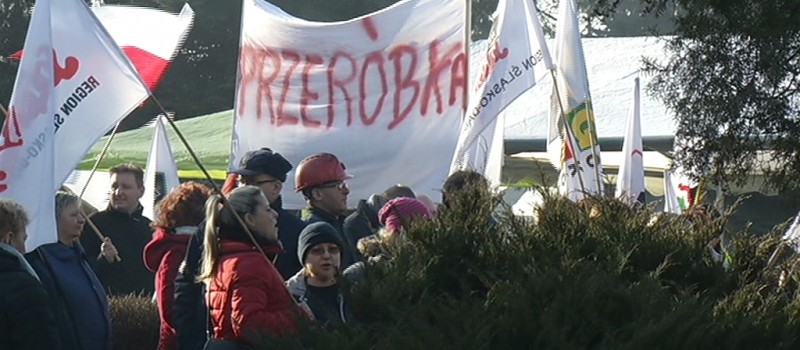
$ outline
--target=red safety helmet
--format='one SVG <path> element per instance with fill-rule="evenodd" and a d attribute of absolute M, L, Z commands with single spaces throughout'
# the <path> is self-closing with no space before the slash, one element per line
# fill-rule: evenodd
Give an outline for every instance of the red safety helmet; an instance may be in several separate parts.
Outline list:
<path fill-rule="evenodd" d="M 300 162 L 295 173 L 295 190 L 299 192 L 312 187 L 328 183 L 349 179 L 354 177 L 347 173 L 345 166 L 335 155 L 328 153 L 319 153 L 307 157 Z"/>

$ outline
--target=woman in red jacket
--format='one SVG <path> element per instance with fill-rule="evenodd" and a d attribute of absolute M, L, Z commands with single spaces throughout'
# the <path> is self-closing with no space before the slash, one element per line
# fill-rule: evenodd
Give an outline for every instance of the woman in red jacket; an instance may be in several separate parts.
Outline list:
<path fill-rule="evenodd" d="M 225 201 L 218 195 L 211 196 L 206 205 L 206 215 L 207 221 L 200 279 L 207 284 L 207 300 L 213 327 L 213 339 L 233 341 L 248 344 L 247 337 L 259 333 L 285 334 L 296 329 L 296 322 L 303 314 L 284 286 L 283 280 L 271 261 L 257 249 L 249 236 L 232 213 L 231 209 L 236 212 L 265 252 L 272 255 L 280 251 L 278 240 L 277 214 L 270 206 L 265 196 L 259 188 L 254 186 L 245 186 L 233 190 Z"/>
<path fill-rule="evenodd" d="M 204 204 L 213 192 L 209 187 L 197 182 L 187 182 L 179 186 L 169 193 L 159 204 L 158 218 L 151 224 L 156 230 L 151 241 L 145 246 L 144 253 L 145 266 L 151 271 L 156 272 L 155 287 L 160 319 L 159 350 L 167 350 L 178 349 L 176 330 L 172 321 L 172 314 L 174 295 L 174 283 L 179 267 L 185 256 L 188 242 L 204 218 Z"/>

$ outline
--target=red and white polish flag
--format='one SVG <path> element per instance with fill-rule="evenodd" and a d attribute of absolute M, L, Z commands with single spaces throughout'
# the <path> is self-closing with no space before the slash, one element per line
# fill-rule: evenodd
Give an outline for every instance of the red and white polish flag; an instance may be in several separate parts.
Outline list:
<path fill-rule="evenodd" d="M 155 90 L 161 80 L 180 49 L 193 24 L 194 12 L 188 4 L 184 4 L 181 12 L 177 15 L 156 9 L 130 6 L 114 5 L 107 5 L 91 6 L 92 11 L 111 37 L 126 54 L 137 71 L 150 90 Z M 8 57 L 19 60 L 23 57 L 23 51 L 19 51 Z"/>
<path fill-rule="evenodd" d="M 149 91 L 127 58 L 82 0 L 37 0 L 25 42 L 25 54 L 21 61 L 9 108 L 10 113 L 4 124 L 0 141 L 0 197 L 17 201 L 25 207 L 32 219 L 28 229 L 28 249 L 57 241 L 54 208 L 54 194 L 89 148 L 116 123 L 127 115 L 148 97 Z"/>
<path fill-rule="evenodd" d="M 153 91 L 158 84 L 181 47 L 193 24 L 194 12 L 188 4 L 184 4 L 181 12 L 177 15 L 155 9 L 129 6 L 111 5 L 93 6 L 91 9 L 120 48 L 125 52 L 148 87 Z"/>

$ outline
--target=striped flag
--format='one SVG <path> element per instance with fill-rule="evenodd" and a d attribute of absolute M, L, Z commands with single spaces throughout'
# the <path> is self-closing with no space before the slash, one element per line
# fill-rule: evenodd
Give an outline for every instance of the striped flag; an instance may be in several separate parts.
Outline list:
<path fill-rule="evenodd" d="M 109 34 L 130 60 L 143 80 L 150 90 L 155 90 L 181 47 L 192 26 L 194 13 L 189 5 L 185 4 L 180 14 L 176 15 L 156 9 L 117 5 L 95 5 L 90 8 Z M 20 60 L 23 56 L 23 50 L 8 56 L 13 59 Z"/>

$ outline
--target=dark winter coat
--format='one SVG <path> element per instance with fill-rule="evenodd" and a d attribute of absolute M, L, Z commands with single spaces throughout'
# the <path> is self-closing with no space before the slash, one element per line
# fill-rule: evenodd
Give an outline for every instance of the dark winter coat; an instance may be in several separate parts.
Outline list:
<path fill-rule="evenodd" d="M 174 304 L 172 312 L 172 320 L 177 336 L 178 350 L 201 350 L 206 342 L 209 318 L 205 300 L 205 287 L 203 283 L 197 282 L 196 277 L 199 273 L 203 248 L 203 242 L 205 223 L 201 223 L 195 235 L 190 236 L 185 256 L 178 271 L 174 285 Z"/>
<path fill-rule="evenodd" d="M 347 238 L 345 236 L 343 227 L 344 217 L 338 217 L 330 214 L 316 207 L 309 207 L 305 212 L 309 215 L 303 219 L 308 225 L 317 222 L 327 222 L 336 229 L 339 238 L 341 242 L 347 242 Z M 353 264 L 359 260 L 355 250 L 347 244 L 346 246 L 342 247 L 341 266 L 345 268 Z"/>
<path fill-rule="evenodd" d="M 301 231 L 305 228 L 306 224 L 296 216 L 282 208 L 282 201 L 280 197 L 277 200 L 272 202 L 271 206 L 278 214 L 277 226 L 279 230 L 278 235 L 283 247 L 283 251 L 279 253 L 275 265 L 284 280 L 290 278 L 302 268 L 301 262 L 297 258 L 297 253 L 298 239 Z"/>
<path fill-rule="evenodd" d="M 52 243 L 41 246 L 35 250 L 26 254 L 27 259 L 41 280 L 49 295 L 50 305 L 56 320 L 60 341 L 64 349 L 87 350 L 111 349 L 111 328 L 107 297 L 102 285 L 92 269 L 80 244 L 70 247 L 61 243 Z"/>
<path fill-rule="evenodd" d="M 320 319 L 320 315 L 325 312 L 323 303 L 318 300 L 314 300 L 314 296 L 309 293 L 308 290 L 307 278 L 305 275 L 305 269 L 303 269 L 290 279 L 286 281 L 286 285 L 290 293 L 301 303 L 306 303 L 314 314 L 317 319 Z M 338 294 L 338 305 L 337 313 L 339 322 L 346 323 L 352 319 L 349 309 L 341 289 Z"/>
<path fill-rule="evenodd" d="M 145 246 L 151 239 L 153 230 L 150 226 L 151 221 L 142 215 L 142 207 L 141 205 L 131 214 L 118 211 L 110 207 L 105 210 L 92 215 L 90 219 L 104 235 L 111 238 L 112 242 L 117 249 L 122 260 L 118 262 L 109 263 L 103 258 L 97 259 L 100 253 L 100 247 L 102 243 L 89 224 L 85 225 L 81 238 L 81 242 L 101 281 L 110 295 L 117 295 L 143 292 L 147 295 L 152 295 L 154 288 L 154 273 L 146 268 L 143 261 L 143 251 Z"/>
<path fill-rule="evenodd" d="M 185 226 L 171 232 L 161 229 L 156 230 L 151 241 L 145 246 L 144 255 L 145 266 L 152 271 L 156 272 L 155 287 L 160 320 L 159 350 L 178 349 L 177 336 L 172 316 L 173 312 L 175 283 L 179 268 L 185 256 L 189 240 L 195 233 L 198 227 L 192 226 L 187 231 Z"/>
<path fill-rule="evenodd" d="M 47 292 L 28 263 L 16 249 L 4 243 L 0 243 L 0 349 L 9 350 L 40 350 L 61 349 L 54 317 L 52 311 L 48 306 L 49 301 Z"/>
<path fill-rule="evenodd" d="M 217 272 L 209 283 L 208 304 L 213 326 L 213 338 L 245 342 L 248 335 L 260 332 L 270 332 L 276 334 L 286 334 L 296 330 L 296 322 L 302 313 L 284 286 L 283 280 L 271 262 L 256 249 L 252 243 L 223 239 L 220 243 L 218 266 Z M 269 245 L 262 249 L 271 249 Z"/>
<path fill-rule="evenodd" d="M 358 257 L 363 260 L 363 258 L 358 251 L 357 244 L 360 239 L 372 235 L 376 234 L 380 224 L 377 211 L 373 209 L 371 205 L 365 200 L 360 200 L 355 211 L 345 218 L 343 228 L 346 238 L 346 242 Z"/>

